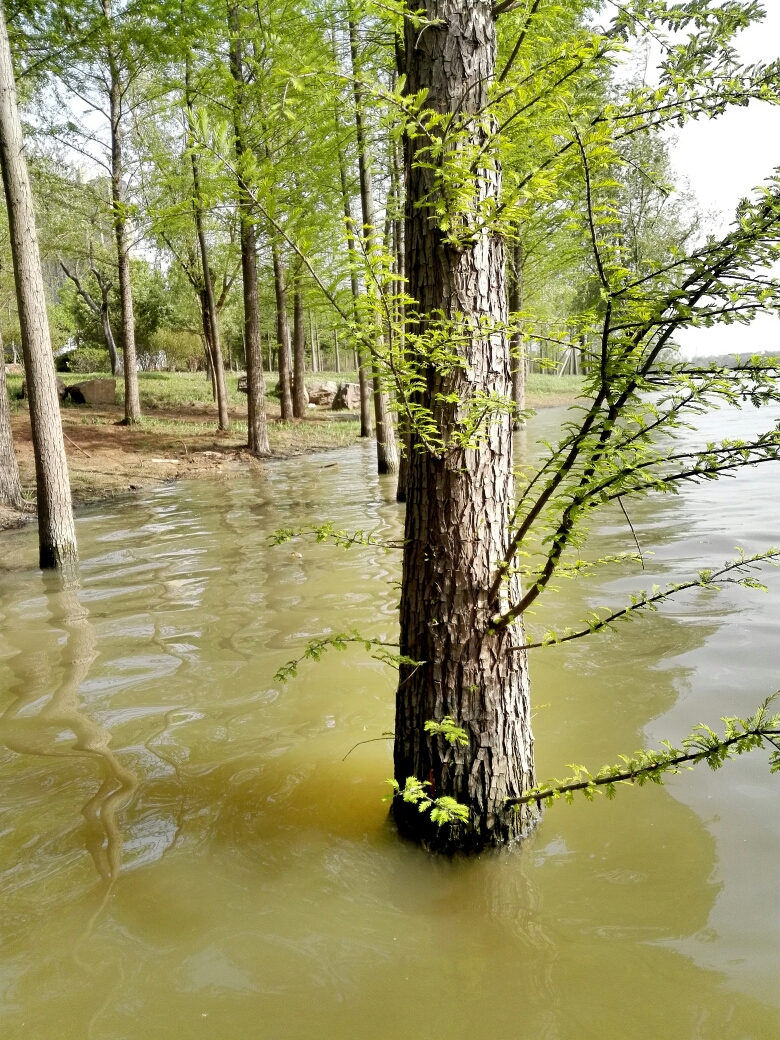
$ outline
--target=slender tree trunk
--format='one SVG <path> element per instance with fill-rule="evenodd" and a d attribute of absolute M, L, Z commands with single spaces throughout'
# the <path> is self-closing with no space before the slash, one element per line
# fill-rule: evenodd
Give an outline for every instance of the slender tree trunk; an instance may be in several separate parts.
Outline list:
<path fill-rule="evenodd" d="M 110 315 L 107 307 L 101 307 L 100 318 L 103 332 L 110 358 L 111 372 L 113 376 L 119 375 L 121 367 L 119 360 L 110 320 Z"/>
<path fill-rule="evenodd" d="M 495 417 L 484 442 L 475 450 L 448 446 L 440 457 L 420 446 L 413 432 L 409 464 L 400 620 L 400 650 L 418 665 L 401 665 L 397 697 L 394 758 L 396 780 L 403 786 L 410 775 L 428 783 L 431 797 L 451 796 L 470 808 L 470 823 L 455 831 L 446 825 L 439 830 L 417 807 L 396 799 L 393 809 L 401 832 L 438 848 L 479 847 L 513 841 L 531 825 L 535 813 L 507 811 L 503 802 L 534 784 L 528 674 L 525 653 L 513 650 L 524 641 L 519 622 L 494 635 L 490 624 L 498 604 L 489 603 L 488 591 L 509 542 L 509 511 L 514 497 L 511 416 Z M 458 414 L 454 405 L 442 403 L 437 394 L 511 393 L 511 362 L 507 337 L 499 328 L 507 319 L 504 244 L 496 235 L 485 234 L 472 244 L 450 244 L 440 230 L 434 211 L 436 186 L 425 158 L 413 163 L 409 180 L 409 293 L 417 302 L 421 318 L 418 332 L 438 313 L 459 322 L 465 366 L 445 375 L 431 369 L 421 403 L 432 410 L 446 442 Z M 426 92 L 425 105 L 438 113 L 484 113 L 495 74 L 496 34 L 490 0 L 421 0 L 422 12 L 428 23 L 422 32 L 408 20 L 405 35 L 409 93 Z M 501 173 L 496 156 L 475 174 L 474 204 L 499 198 Z M 424 731 L 425 722 L 449 715 L 468 732 L 468 747 L 462 748 Z M 483 120 L 468 124 L 475 152 L 484 145 Z M 479 322 L 498 324 L 495 331 L 479 331 Z"/>
<path fill-rule="evenodd" d="M 131 424 L 140 421 L 141 415 L 136 356 L 135 330 L 130 261 L 130 244 L 127 224 L 123 161 L 122 88 L 118 63 L 113 44 L 109 41 L 107 53 L 110 80 L 109 85 L 109 105 L 111 148 L 111 182 L 113 218 L 117 248 L 118 275 L 123 341 L 125 396 L 125 422 Z M 112 14 L 111 0 L 102 0 L 103 11 L 109 33 L 111 32 Z"/>
<path fill-rule="evenodd" d="M 293 296 L 293 361 L 294 365 L 293 384 L 293 413 L 296 418 L 304 418 L 307 413 L 307 404 L 305 394 L 305 354 L 306 350 L 303 301 L 300 283 L 300 277 L 298 273 L 295 278 Z"/>
<path fill-rule="evenodd" d="M 112 375 L 117 376 L 119 372 L 119 362 L 116 345 L 110 320 L 110 290 L 111 284 L 100 275 L 95 267 L 93 271 L 101 293 L 101 301 L 99 305 L 89 291 L 85 288 L 77 274 L 70 271 L 61 259 L 60 266 L 65 274 L 74 284 L 78 293 L 95 316 L 100 320 L 106 346 L 109 353 Z"/>
<path fill-rule="evenodd" d="M 276 304 L 279 384 L 281 407 L 281 419 L 287 420 L 293 417 L 293 407 L 290 366 L 290 337 L 287 307 L 287 295 L 284 270 L 278 245 L 274 242 L 272 246 L 272 255 Z"/>
<path fill-rule="evenodd" d="M 523 426 L 524 422 L 520 415 L 525 408 L 525 363 L 523 355 L 523 339 L 519 330 L 514 332 L 511 341 L 512 363 L 512 399 L 515 405 L 516 413 L 513 422 L 513 429 L 518 430 Z M 516 313 L 522 310 L 523 302 L 523 245 L 518 241 L 513 245 L 512 253 L 511 290 L 509 298 L 509 309 L 511 313 Z"/>
<path fill-rule="evenodd" d="M 24 509 L 25 505 L 13 443 L 10 409 L 7 389 L 3 346 L 0 338 L 0 503 L 18 510 Z"/>
<path fill-rule="evenodd" d="M 406 220 L 405 216 L 406 198 L 405 188 L 406 176 L 406 162 L 402 167 L 399 158 L 399 146 L 393 149 L 393 175 L 396 185 L 397 210 L 393 224 L 393 244 L 396 267 L 395 293 L 397 298 L 396 311 L 396 319 L 402 341 L 399 345 L 399 350 L 403 352 L 405 344 L 405 305 L 403 301 L 403 294 L 406 288 L 405 282 L 406 260 Z M 411 442 L 407 419 L 403 413 L 399 412 L 398 431 L 401 445 L 396 493 L 396 501 L 406 502 L 406 490 Z M 408 143 L 405 139 L 403 146 L 403 156 L 408 152 Z"/>
<path fill-rule="evenodd" d="M 321 368 L 319 353 L 319 348 L 315 331 L 312 312 L 309 310 L 308 318 L 311 348 L 312 364 L 312 372 L 319 372 Z"/>
<path fill-rule="evenodd" d="M 358 79 L 359 63 L 357 27 L 352 17 L 349 18 L 349 30 L 354 89 L 356 134 L 357 140 L 360 189 L 363 224 L 363 237 L 369 249 L 376 236 L 375 217 L 370 163 L 363 119 L 363 105 L 362 90 Z M 387 397 L 382 388 L 376 364 L 372 364 L 372 375 L 376 428 L 377 460 L 379 474 L 398 472 L 398 455 L 392 417 L 388 407 Z M 376 347 L 381 350 L 381 340 Z"/>
<path fill-rule="evenodd" d="M 45 291 L 40 262 L 33 200 L 24 151 L 11 54 L 3 8 L 0 3 L 0 162 L 5 192 L 27 387 L 36 472 L 40 567 L 69 569 L 78 559 L 67 465 L 48 321 Z"/>
<path fill-rule="evenodd" d="M 335 371 L 340 374 L 341 370 L 339 349 L 338 330 L 334 328 L 334 355 Z"/>
<path fill-rule="evenodd" d="M 346 161 L 343 149 L 339 146 L 338 151 L 339 167 L 343 206 L 346 226 L 348 255 L 350 260 L 350 278 L 354 312 L 357 320 L 357 308 L 360 292 L 357 270 L 357 263 L 354 224 L 352 216 Z M 366 438 L 372 436 L 371 405 L 371 394 L 370 383 L 367 367 L 361 355 L 356 352 L 356 362 L 360 391 L 361 437 Z M 340 124 L 337 108 L 336 115 L 336 131 L 340 133 Z"/>
<path fill-rule="evenodd" d="M 245 83 L 239 11 L 237 7 L 232 6 L 229 13 L 231 30 L 231 69 L 236 92 L 234 108 L 235 141 L 238 177 L 244 318 L 244 342 L 247 378 L 248 424 L 248 449 L 261 457 L 270 455 L 270 449 L 265 404 L 265 383 L 263 373 L 258 287 L 256 235 L 251 196 L 242 173 L 242 164 L 246 150 L 244 127 L 244 99 Z"/>
<path fill-rule="evenodd" d="M 203 283 L 210 334 L 207 338 L 210 348 L 212 369 L 218 408 L 218 428 L 225 433 L 230 430 L 224 364 L 221 350 L 217 309 L 209 260 L 209 254 L 203 219 L 203 200 L 200 182 L 200 172 L 198 158 L 194 148 L 190 148 L 190 152 L 193 181 L 193 212 L 201 260 Z M 189 60 L 188 58 L 185 73 L 185 100 L 188 117 L 191 126 L 194 118 L 191 95 Z"/>

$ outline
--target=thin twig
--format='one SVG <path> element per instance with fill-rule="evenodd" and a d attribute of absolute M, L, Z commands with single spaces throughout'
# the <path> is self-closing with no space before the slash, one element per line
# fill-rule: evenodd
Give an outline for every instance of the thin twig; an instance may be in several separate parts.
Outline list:
<path fill-rule="evenodd" d="M 643 571 L 645 568 L 643 554 L 633 525 L 622 501 L 622 496 L 618 496 L 617 500 L 628 524 L 631 530 L 639 555 Z"/>
<path fill-rule="evenodd" d="M 388 732 L 379 737 L 367 739 L 356 743 L 347 753 L 342 760 L 342 762 L 346 761 L 347 757 L 359 746 L 369 743 L 394 738 L 395 734 Z"/>
<path fill-rule="evenodd" d="M 67 435 L 63 428 L 63 435 L 68 442 L 71 444 L 83 453 L 86 457 L 91 459 L 91 455 L 84 449 L 74 441 Z"/>

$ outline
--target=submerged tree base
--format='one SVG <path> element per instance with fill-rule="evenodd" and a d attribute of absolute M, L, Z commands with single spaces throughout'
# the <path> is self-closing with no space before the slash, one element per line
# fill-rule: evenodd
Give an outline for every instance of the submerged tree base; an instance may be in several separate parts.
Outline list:
<path fill-rule="evenodd" d="M 68 543 L 61 545 L 49 545 L 41 544 L 39 554 L 39 566 L 41 570 L 48 571 L 55 570 L 61 574 L 66 582 L 70 575 L 78 573 L 79 559 L 76 543 Z"/>
<path fill-rule="evenodd" d="M 422 846 L 426 851 L 448 855 L 459 853 L 474 854 L 493 848 L 507 848 L 518 844 L 530 835 L 541 820 L 542 814 L 535 804 L 509 808 L 489 822 L 493 825 L 480 828 L 471 823 L 437 823 L 433 821 L 429 812 L 420 812 L 418 806 L 404 801 L 402 797 L 396 797 L 390 812 L 401 836 Z"/>

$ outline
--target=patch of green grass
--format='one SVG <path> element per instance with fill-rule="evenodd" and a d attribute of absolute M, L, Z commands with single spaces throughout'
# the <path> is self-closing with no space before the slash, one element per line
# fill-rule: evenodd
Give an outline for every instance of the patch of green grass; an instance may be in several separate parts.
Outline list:
<path fill-rule="evenodd" d="M 584 377 L 567 375 L 559 376 L 549 374 L 531 373 L 526 380 L 526 391 L 529 395 L 540 396 L 568 394 L 575 395 L 581 393 L 585 382 Z"/>

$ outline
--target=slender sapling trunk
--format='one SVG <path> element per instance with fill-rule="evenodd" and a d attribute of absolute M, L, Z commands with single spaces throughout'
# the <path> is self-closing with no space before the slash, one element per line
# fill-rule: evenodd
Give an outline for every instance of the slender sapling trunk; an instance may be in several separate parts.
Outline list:
<path fill-rule="evenodd" d="M 278 352 L 279 392 L 281 407 L 281 419 L 286 420 L 293 418 L 293 407 L 290 362 L 290 337 L 287 307 L 287 294 L 284 269 L 278 243 L 272 242 L 272 254 L 276 307 Z"/>
<path fill-rule="evenodd" d="M 305 393 L 305 354 L 306 350 L 305 337 L 303 300 L 300 283 L 300 275 L 297 274 L 294 281 L 293 300 L 293 362 L 294 366 L 293 381 L 293 415 L 297 418 L 304 418 L 307 412 L 307 405 Z"/>
<path fill-rule="evenodd" d="M 41 268 L 33 200 L 25 156 L 10 47 L 3 8 L 0 3 L 0 162 L 6 199 L 24 363 L 28 390 L 31 428 L 36 470 L 40 567 L 69 569 L 77 563 L 77 548 L 67 465 L 49 328 L 45 290 Z"/>

